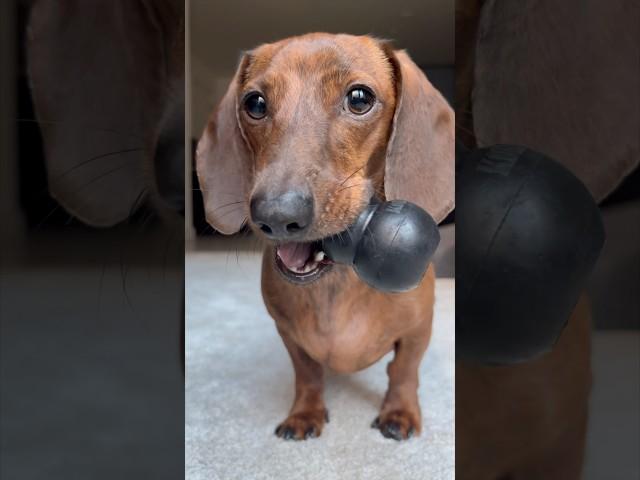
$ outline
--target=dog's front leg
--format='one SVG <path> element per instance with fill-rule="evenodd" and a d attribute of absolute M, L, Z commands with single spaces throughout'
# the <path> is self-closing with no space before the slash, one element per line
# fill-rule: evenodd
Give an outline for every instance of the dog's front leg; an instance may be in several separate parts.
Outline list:
<path fill-rule="evenodd" d="M 325 422 L 328 422 L 328 412 L 325 407 L 323 399 L 323 388 L 324 384 L 323 373 L 323 367 L 315 361 L 290 338 L 285 332 L 279 331 L 292 360 L 295 372 L 295 398 L 288 417 L 278 426 L 275 432 L 277 436 L 286 439 L 301 440 L 320 436 Z"/>
<path fill-rule="evenodd" d="M 379 415 L 372 424 L 372 428 L 378 428 L 385 437 L 401 440 L 410 438 L 414 433 L 419 434 L 421 429 L 421 414 L 417 395 L 418 381 L 418 368 L 429 341 L 431 330 L 429 321 L 429 327 L 427 331 L 401 338 L 395 345 L 395 357 L 388 365 L 387 370 L 389 377 L 389 386 Z"/>

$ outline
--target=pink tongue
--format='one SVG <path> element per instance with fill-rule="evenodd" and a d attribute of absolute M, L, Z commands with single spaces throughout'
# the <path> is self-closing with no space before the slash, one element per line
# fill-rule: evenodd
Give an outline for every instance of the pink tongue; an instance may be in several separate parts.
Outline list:
<path fill-rule="evenodd" d="M 296 268 L 298 269 L 303 267 L 310 256 L 311 252 L 311 243 L 296 243 L 292 242 L 283 244 L 277 247 L 277 254 L 287 268 L 292 269 Z"/>

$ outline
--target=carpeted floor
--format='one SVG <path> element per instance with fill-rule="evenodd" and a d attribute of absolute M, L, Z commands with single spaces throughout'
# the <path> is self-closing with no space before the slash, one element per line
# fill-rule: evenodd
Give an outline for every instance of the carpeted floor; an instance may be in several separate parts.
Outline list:
<path fill-rule="evenodd" d="M 433 338 L 421 366 L 420 398 L 423 414 L 423 435 L 402 444 L 382 437 L 380 433 L 369 426 L 376 415 L 386 389 L 387 377 L 385 371 L 390 355 L 365 371 L 350 375 L 328 374 L 325 399 L 332 418 L 320 438 L 301 442 L 283 441 L 273 434 L 276 425 L 286 417 L 293 395 L 293 370 L 287 353 L 263 304 L 259 289 L 260 256 L 254 252 L 190 252 L 186 257 L 186 332 L 185 471 L 187 480 L 319 479 L 454 479 L 454 281 L 446 279 L 437 280 L 437 298 Z"/>

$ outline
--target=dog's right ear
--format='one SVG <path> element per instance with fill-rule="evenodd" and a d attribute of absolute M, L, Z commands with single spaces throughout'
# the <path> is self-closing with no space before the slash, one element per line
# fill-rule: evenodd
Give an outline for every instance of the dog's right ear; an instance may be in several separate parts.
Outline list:
<path fill-rule="evenodd" d="M 248 193 L 249 176 L 252 168 L 250 152 L 241 132 L 238 117 L 238 91 L 250 59 L 250 55 L 245 53 L 225 95 L 211 116 L 198 143 L 196 155 L 196 169 L 203 196 L 207 222 L 221 233 L 228 235 L 238 232 L 246 221 L 248 216 L 246 197 Z"/>

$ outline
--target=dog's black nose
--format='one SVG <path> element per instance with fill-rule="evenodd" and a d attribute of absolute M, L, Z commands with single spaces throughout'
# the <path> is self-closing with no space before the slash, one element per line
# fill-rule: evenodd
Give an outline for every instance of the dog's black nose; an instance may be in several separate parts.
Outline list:
<path fill-rule="evenodd" d="M 297 237 L 302 235 L 312 223 L 314 211 L 313 198 L 310 194 L 299 190 L 290 190 L 285 193 L 273 196 L 262 193 L 253 194 L 250 204 L 251 220 L 261 229 L 264 234 L 273 239 L 288 239 Z"/>

